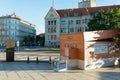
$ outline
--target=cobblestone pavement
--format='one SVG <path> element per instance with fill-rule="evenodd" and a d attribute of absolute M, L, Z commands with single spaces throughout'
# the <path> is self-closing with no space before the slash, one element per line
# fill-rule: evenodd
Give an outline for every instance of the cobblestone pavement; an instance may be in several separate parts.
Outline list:
<path fill-rule="evenodd" d="M 10 62 L 0 61 L 0 80 L 120 80 L 120 68 L 114 67 L 103 68 L 91 70 L 83 71 L 85 70 L 70 70 L 63 72 L 54 72 L 52 69 L 50 64 L 45 62 L 46 63 L 40 62 L 37 64 L 34 62 L 30 62 L 29 65 L 26 61 L 14 62 Z M 4 54 L 3 57 L 5 57 Z M 19 57 L 20 59 L 20 54 Z"/>

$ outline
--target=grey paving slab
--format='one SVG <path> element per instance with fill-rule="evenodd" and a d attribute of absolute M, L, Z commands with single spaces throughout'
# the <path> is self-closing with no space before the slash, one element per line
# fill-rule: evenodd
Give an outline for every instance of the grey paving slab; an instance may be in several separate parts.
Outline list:
<path fill-rule="evenodd" d="M 90 70 L 86 71 L 80 70 L 70 70 L 66 72 L 55 72 L 52 70 L 51 70 L 49 62 L 47 65 L 47 63 L 35 64 L 34 63 L 28 64 L 24 62 L 11 62 L 13 63 L 0 62 L 0 80 L 89 80 L 87 79 L 92 80 L 120 80 L 120 69 L 118 68 L 105 68 Z"/>
<path fill-rule="evenodd" d="M 9 62 L 1 61 L 1 59 L 5 59 L 5 54 L 0 55 L 0 80 L 120 80 L 120 68 L 114 67 L 103 68 L 90 70 L 85 71 L 81 70 L 69 70 L 65 72 L 54 72 L 52 69 L 50 64 L 48 63 L 42 63 L 36 64 L 34 61 L 29 63 L 29 65 L 26 61 L 14 62 Z M 25 60 L 26 57 L 22 55 L 21 57 L 21 55 L 17 55 L 16 59 L 23 60 Z M 46 57 L 42 57 L 39 59 L 47 59 Z M 34 56 L 31 56 L 31 59 L 34 59 Z M 44 54 L 43 51 L 42 54 Z M 36 52 L 35 54 L 37 54 Z"/>

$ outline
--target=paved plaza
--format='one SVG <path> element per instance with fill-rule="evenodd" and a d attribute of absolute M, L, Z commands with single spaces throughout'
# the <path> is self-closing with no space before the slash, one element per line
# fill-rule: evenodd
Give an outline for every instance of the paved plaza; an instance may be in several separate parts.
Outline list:
<path fill-rule="evenodd" d="M 23 60 L 24 58 L 25 60 L 28 55 L 25 53 L 15 53 L 17 54 L 15 59 L 17 60 L 14 62 L 7 62 L 3 60 L 3 62 L 1 59 L 0 64 L 0 80 L 120 80 L 120 68 L 114 67 L 103 68 L 91 70 L 83 71 L 85 70 L 70 70 L 62 72 L 54 72 L 52 69 L 51 64 L 50 64 L 47 62 L 39 62 L 37 65 L 35 61 L 30 62 L 29 64 L 24 60 L 22 62 L 22 58 Z M 33 54 L 37 54 L 37 55 L 41 53 L 43 55 L 43 54 L 47 54 L 48 52 L 36 52 Z M 0 57 L 2 60 L 5 56 L 5 54 L 3 53 L 0 54 L 1 55 Z M 42 58 L 42 56 L 40 57 L 39 55 L 39 60 L 43 59 L 47 59 L 47 57 L 43 56 Z M 30 58 L 35 57 L 35 55 L 31 54 L 31 57 L 29 53 Z"/>
<path fill-rule="evenodd" d="M 81 70 L 69 70 L 65 72 L 54 72 L 51 67 L 49 63 L 42 63 L 36 64 L 33 62 L 32 62 L 28 64 L 25 62 L 0 62 L 0 80 L 120 80 L 120 68 L 105 68 L 90 70 L 85 71 Z"/>

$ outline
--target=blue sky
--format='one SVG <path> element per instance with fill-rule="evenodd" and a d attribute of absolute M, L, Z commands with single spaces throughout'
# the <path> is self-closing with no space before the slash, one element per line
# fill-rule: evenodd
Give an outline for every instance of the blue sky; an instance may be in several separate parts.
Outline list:
<path fill-rule="evenodd" d="M 40 33 L 44 32 L 45 29 L 44 18 L 47 13 L 52 5 L 52 2 L 53 0 L 0 0 L 0 16 L 8 14 L 12 14 L 14 11 L 18 16 L 19 14 L 22 18 L 23 19 L 28 21 L 36 25 L 37 33 L 37 34 Z M 80 0 L 54 0 L 54 7 L 56 9 L 61 9 L 76 8 L 78 7 L 78 2 L 82 1 Z M 97 6 L 113 5 L 120 5 L 120 0 L 97 0 Z"/>

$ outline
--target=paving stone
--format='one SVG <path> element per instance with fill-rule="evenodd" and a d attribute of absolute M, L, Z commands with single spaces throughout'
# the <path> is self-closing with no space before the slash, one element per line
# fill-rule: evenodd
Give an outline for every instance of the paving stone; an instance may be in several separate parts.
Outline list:
<path fill-rule="evenodd" d="M 18 62 L 6 62 L 0 61 L 0 80 L 120 80 L 120 68 L 114 67 L 103 68 L 90 70 L 85 71 L 83 70 L 70 70 L 63 72 L 55 72 L 51 69 L 51 65 L 48 63 L 41 63 L 37 64 L 34 62 L 30 62 L 28 65 L 28 63 L 24 61 Z M 19 55 L 17 58 L 22 59 L 24 59 L 24 57 Z M 6 56 L 2 54 L 2 57 L 4 57 Z M 46 58 L 44 57 L 43 57 L 41 58 Z M 1 59 L 1 55 L 0 57 Z"/>

